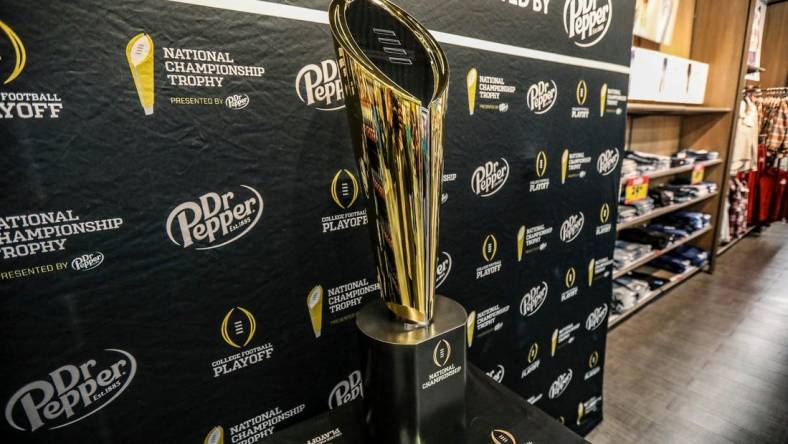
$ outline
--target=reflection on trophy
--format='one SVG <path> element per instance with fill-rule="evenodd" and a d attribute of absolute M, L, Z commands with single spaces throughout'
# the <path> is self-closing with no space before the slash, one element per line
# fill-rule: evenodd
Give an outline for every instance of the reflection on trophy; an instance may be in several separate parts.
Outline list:
<path fill-rule="evenodd" d="M 603 84 L 600 94 L 600 117 L 604 117 L 607 105 L 608 91 L 608 86 L 607 84 Z"/>
<path fill-rule="evenodd" d="M 307 305 L 314 333 L 316 338 L 321 337 L 322 325 L 323 289 L 321 285 L 316 285 L 309 293 L 307 299 Z"/>
<path fill-rule="evenodd" d="M 592 286 L 595 274 L 595 272 L 596 260 L 592 258 L 589 263 L 588 268 L 588 287 Z"/>
<path fill-rule="evenodd" d="M 522 225 L 518 232 L 517 237 L 517 250 L 518 262 L 522 261 L 523 254 L 525 243 L 526 227 Z"/>
<path fill-rule="evenodd" d="M 478 72 L 476 68 L 472 68 L 468 71 L 466 79 L 468 96 L 468 103 L 469 111 L 470 115 L 474 115 L 475 109 L 476 97 L 478 85 Z"/>
<path fill-rule="evenodd" d="M 558 342 L 558 338 L 559 330 L 555 329 L 552 336 L 551 343 L 551 357 L 554 357 L 557 349 Z"/>
<path fill-rule="evenodd" d="M 470 348 L 472 345 L 474 337 L 476 321 L 476 311 L 471 311 L 468 316 L 467 325 L 467 337 L 468 347 Z"/>
<path fill-rule="evenodd" d="M 154 103 L 155 99 L 154 86 L 154 43 L 152 39 L 148 34 L 140 33 L 132 38 L 129 42 L 126 49 L 126 55 L 140 102 L 146 115 L 152 115 L 154 112 Z"/>
<path fill-rule="evenodd" d="M 561 168 L 561 183 L 565 185 L 567 179 L 569 162 L 569 150 L 567 149 L 562 153 Z"/>
<path fill-rule="evenodd" d="M 368 303 L 357 314 L 356 321 L 366 348 L 364 356 L 366 417 L 372 442 L 383 444 L 434 444 L 462 441 L 465 423 L 465 386 L 467 315 L 462 306 L 448 298 L 435 295 L 441 181 L 443 173 L 443 145 L 444 119 L 448 94 L 449 66 L 445 55 L 430 32 L 404 11 L 387 0 L 333 0 L 328 14 L 346 99 L 346 111 L 370 221 L 369 226 L 378 273 L 382 299 Z"/>
<path fill-rule="evenodd" d="M 210 431 L 204 440 L 203 444 L 224 444 L 224 429 L 220 426 L 216 426 Z"/>

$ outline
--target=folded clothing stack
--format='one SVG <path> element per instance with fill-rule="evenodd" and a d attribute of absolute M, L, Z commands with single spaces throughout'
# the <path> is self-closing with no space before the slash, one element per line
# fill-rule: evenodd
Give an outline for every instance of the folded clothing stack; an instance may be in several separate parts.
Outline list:
<path fill-rule="evenodd" d="M 663 206 L 686 202 L 709 194 L 717 191 L 717 184 L 712 182 L 702 182 L 695 185 L 676 183 L 666 184 L 649 191 L 650 196 Z"/>
<path fill-rule="evenodd" d="M 645 173 L 664 170 L 671 168 L 671 158 L 667 156 L 663 156 L 649 153 L 645 153 L 634 151 L 627 151 L 625 157 L 630 160 L 635 162 L 637 165 L 637 170 L 641 173 Z"/>
<path fill-rule="evenodd" d="M 663 278 L 646 273 L 633 271 L 626 274 L 626 276 L 645 282 L 649 285 L 650 290 L 655 290 L 661 287 L 669 282 L 668 280 Z"/>
<path fill-rule="evenodd" d="M 654 199 L 648 197 L 636 202 L 629 204 L 636 209 L 638 215 L 643 215 L 653 211 L 655 207 L 655 203 Z"/>
<path fill-rule="evenodd" d="M 611 307 L 614 314 L 621 314 L 635 307 L 638 301 L 638 296 L 637 292 L 633 291 L 626 287 L 613 282 L 613 290 L 612 294 Z"/>
<path fill-rule="evenodd" d="M 662 250 L 672 243 L 686 236 L 688 234 L 682 234 L 672 230 L 668 231 L 660 230 L 649 227 L 624 230 L 619 233 L 619 239 L 624 241 L 649 245 L 653 248 L 658 250 Z"/>
<path fill-rule="evenodd" d="M 623 222 L 634 218 L 638 215 L 636 207 L 627 205 L 619 205 L 618 210 L 618 221 Z"/>
<path fill-rule="evenodd" d="M 683 158 L 690 159 L 695 162 L 699 162 L 706 161 L 715 160 L 719 158 L 719 153 L 714 151 L 685 149 L 678 153 L 673 156 L 675 158 Z"/>
<path fill-rule="evenodd" d="M 684 273 L 692 266 L 699 267 L 704 266 L 708 261 L 708 253 L 695 247 L 687 246 L 682 246 L 664 255 L 659 257 L 648 264 L 674 273 Z"/>
<path fill-rule="evenodd" d="M 640 173 L 637 167 L 638 167 L 637 163 L 630 159 L 625 158 L 622 162 L 622 168 L 621 177 L 624 178 L 637 177 Z"/>
<path fill-rule="evenodd" d="M 617 240 L 615 245 L 614 256 L 614 266 L 617 268 L 623 268 L 648 254 L 652 252 L 652 246 L 650 245 Z"/>
<path fill-rule="evenodd" d="M 699 212 L 685 211 L 680 211 L 660 218 L 655 221 L 655 224 L 659 224 L 672 226 L 691 233 L 701 230 L 711 225 L 711 215 Z"/>

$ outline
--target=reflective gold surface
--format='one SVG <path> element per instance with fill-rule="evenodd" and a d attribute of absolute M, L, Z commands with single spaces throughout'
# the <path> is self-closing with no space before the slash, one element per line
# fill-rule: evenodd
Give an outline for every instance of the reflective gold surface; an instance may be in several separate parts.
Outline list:
<path fill-rule="evenodd" d="M 443 169 L 443 121 L 446 109 L 449 72 L 446 57 L 430 33 L 406 13 L 386 0 L 334 0 L 330 7 L 329 18 L 346 96 L 346 104 L 357 161 L 366 197 L 382 296 L 388 308 L 404 321 L 427 326 L 431 322 L 434 306 L 440 196 Z M 425 52 L 432 71 L 432 94 L 429 100 L 422 100 L 393 81 L 369 59 L 354 38 L 347 17 L 347 11 L 356 1 L 363 1 L 371 8 L 381 8 L 414 36 Z"/>

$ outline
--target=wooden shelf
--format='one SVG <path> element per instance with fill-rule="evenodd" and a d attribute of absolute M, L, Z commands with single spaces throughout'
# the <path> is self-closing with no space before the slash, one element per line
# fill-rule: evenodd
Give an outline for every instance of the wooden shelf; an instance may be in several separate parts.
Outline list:
<path fill-rule="evenodd" d="M 657 289 L 652 291 L 638 301 L 636 305 L 628 310 L 620 314 L 611 315 L 608 320 L 608 327 L 611 328 L 620 323 L 640 310 L 660 296 L 665 294 L 680 284 L 686 281 L 706 267 L 690 267 L 686 272 L 674 275 L 668 283 Z"/>
<path fill-rule="evenodd" d="M 663 207 L 659 207 L 648 213 L 617 224 L 617 231 L 619 231 L 636 226 L 643 223 L 663 215 L 665 215 L 690 206 L 709 199 L 718 195 L 720 191 L 717 191 L 686 202 L 676 204 Z"/>
<path fill-rule="evenodd" d="M 647 177 L 651 179 L 675 175 L 691 171 L 698 165 L 702 165 L 705 167 L 709 167 L 720 164 L 724 161 L 720 159 L 698 162 L 697 162 L 690 165 L 666 169 L 647 173 L 636 176 L 622 177 L 621 180 L 622 185 L 626 183 L 630 179 L 641 177 Z"/>
<path fill-rule="evenodd" d="M 613 275 L 613 279 L 616 279 L 624 275 L 630 271 L 634 270 L 647 263 L 677 248 L 682 245 L 686 244 L 712 230 L 712 226 L 708 226 L 691 234 L 691 235 L 673 243 L 661 250 L 655 250 L 621 269 L 614 269 Z"/>
<path fill-rule="evenodd" d="M 640 103 L 630 102 L 627 108 L 628 115 L 690 115 L 703 114 L 726 113 L 731 112 L 732 108 L 726 107 L 696 106 L 689 105 L 675 104 Z"/>

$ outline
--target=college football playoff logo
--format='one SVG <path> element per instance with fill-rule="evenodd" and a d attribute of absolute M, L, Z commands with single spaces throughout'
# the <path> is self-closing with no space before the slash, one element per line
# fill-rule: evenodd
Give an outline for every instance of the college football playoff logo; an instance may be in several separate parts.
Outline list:
<path fill-rule="evenodd" d="M 26 49 L 21 40 L 11 27 L 6 24 L 2 21 L 0 21 L 0 29 L 7 38 L 13 50 L 14 58 L 13 56 L 14 63 L 3 83 L 4 84 L 9 84 L 19 76 L 24 69 L 26 62 Z M 5 63 L 0 63 L 0 75 L 3 75 L 5 71 Z M 0 62 L 5 62 L 4 58 L 0 56 Z"/>
<path fill-rule="evenodd" d="M 448 362 L 451 356 L 451 346 L 447 340 L 443 339 L 439 340 L 435 347 L 433 354 L 434 363 L 438 367 L 444 367 Z"/>
<path fill-rule="evenodd" d="M 496 237 L 492 233 L 485 238 L 483 243 L 482 250 L 482 256 L 487 262 L 491 262 L 496 257 L 498 245 Z"/>
<path fill-rule="evenodd" d="M 254 337 L 256 329 L 256 321 L 252 313 L 242 307 L 236 307 L 229 310 L 222 321 L 221 328 L 221 334 L 224 341 L 229 345 L 235 348 L 242 348 L 248 345 Z"/>
<path fill-rule="evenodd" d="M 359 194 L 359 185 L 354 175 L 348 169 L 342 169 L 337 172 L 332 181 L 331 188 L 331 196 L 336 205 L 343 209 L 348 209 L 354 205 L 358 198 Z"/>
<path fill-rule="evenodd" d="M 493 444 L 517 444 L 516 440 L 512 434 L 506 430 L 496 429 L 491 432 L 491 439 Z"/>

